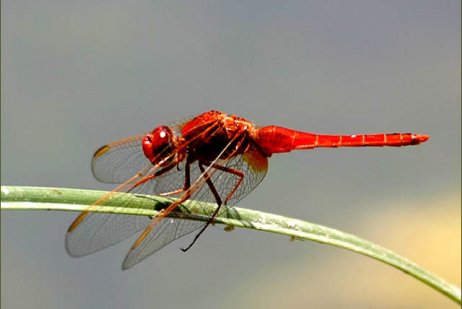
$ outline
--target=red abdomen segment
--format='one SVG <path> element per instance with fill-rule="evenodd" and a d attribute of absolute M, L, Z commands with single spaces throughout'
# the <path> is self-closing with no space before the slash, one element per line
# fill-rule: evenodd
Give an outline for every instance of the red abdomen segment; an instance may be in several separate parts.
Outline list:
<path fill-rule="evenodd" d="M 426 141 L 429 137 L 427 135 L 411 134 L 413 133 L 367 134 L 341 135 L 323 135 L 297 131 L 281 127 L 273 126 L 267 126 L 255 130 L 254 137 L 255 141 L 265 153 L 269 156 L 274 153 L 279 153 L 288 152 L 295 150 L 310 149 L 320 147 L 340 147 L 393 146 L 397 147 L 411 145 L 416 145 Z"/>

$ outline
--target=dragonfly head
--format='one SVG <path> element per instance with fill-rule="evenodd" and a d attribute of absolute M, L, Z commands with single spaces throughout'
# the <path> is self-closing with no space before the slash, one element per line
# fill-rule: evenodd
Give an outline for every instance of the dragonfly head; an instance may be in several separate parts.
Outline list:
<path fill-rule="evenodd" d="M 175 160 L 176 147 L 175 136 L 172 130 L 167 126 L 160 126 L 156 128 L 151 132 L 145 135 L 142 140 L 142 145 L 143 151 L 147 159 L 154 165 L 158 164 L 161 166 L 166 166 L 172 164 Z"/>

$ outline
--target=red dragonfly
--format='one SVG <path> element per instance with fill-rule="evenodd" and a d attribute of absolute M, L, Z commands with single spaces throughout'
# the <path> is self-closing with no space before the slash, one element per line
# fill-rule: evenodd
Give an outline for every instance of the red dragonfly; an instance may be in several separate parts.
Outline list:
<path fill-rule="evenodd" d="M 180 123 L 174 123 L 168 126 L 159 126 L 149 133 L 120 140 L 101 147 L 93 156 L 92 169 L 94 175 L 100 182 L 121 184 L 112 192 L 127 192 L 143 194 L 155 194 L 172 197 L 171 203 L 154 217 L 95 213 L 91 211 L 104 203 L 112 194 L 107 194 L 79 215 L 69 228 L 66 237 L 66 249 L 71 256 L 83 256 L 118 243 L 139 231 L 144 230 L 133 244 L 124 261 L 122 269 L 128 269 L 171 242 L 194 231 L 199 230 L 192 242 L 183 251 L 188 250 L 211 223 L 216 216 L 225 212 L 254 189 L 263 179 L 267 171 L 269 157 L 273 154 L 320 147 L 404 146 L 421 144 L 430 138 L 426 135 L 406 133 L 338 135 L 325 135 L 302 132 L 276 126 L 257 127 L 247 119 L 217 111 L 209 111 Z M 216 203 L 217 208 L 207 222 L 167 218 L 165 217 L 186 200 L 211 202 Z"/>

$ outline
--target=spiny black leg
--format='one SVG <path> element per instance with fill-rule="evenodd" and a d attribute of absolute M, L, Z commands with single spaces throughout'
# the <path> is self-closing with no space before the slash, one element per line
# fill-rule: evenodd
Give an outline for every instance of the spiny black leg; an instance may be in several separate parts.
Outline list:
<path fill-rule="evenodd" d="M 229 192 L 224 201 L 222 203 L 226 205 L 227 203 L 239 187 L 242 182 L 244 178 L 244 174 L 242 171 L 231 168 L 230 168 L 226 166 L 219 165 L 215 163 L 206 162 L 202 162 L 202 164 L 209 167 L 213 167 L 214 169 L 223 171 L 224 172 L 232 174 L 239 178 L 239 179 L 233 188 Z"/>
<path fill-rule="evenodd" d="M 199 232 L 194 238 L 192 242 L 189 246 L 185 248 L 181 248 L 182 251 L 185 252 L 191 248 L 200 236 L 205 230 L 214 220 L 220 210 L 223 203 L 219 194 L 212 182 L 209 175 L 205 172 L 204 165 L 208 166 L 210 168 L 214 168 L 226 172 L 231 173 L 241 178 L 240 179 L 237 184 L 230 193 L 229 193 L 224 202 L 226 204 L 229 199 L 239 186 L 243 178 L 242 172 L 231 169 L 227 167 L 218 165 L 213 163 L 198 160 L 198 165 L 201 172 L 204 176 L 205 180 L 211 191 L 216 201 L 218 206 L 212 215 L 207 222 Z M 223 151 L 236 140 L 239 138 L 241 139 L 238 145 L 242 145 L 243 140 L 244 142 L 245 135 L 239 135 L 241 136 L 236 136 L 231 140 Z M 236 152 L 240 146 L 235 149 Z"/>
<path fill-rule="evenodd" d="M 185 176 L 184 191 L 185 191 L 189 190 L 190 186 L 190 166 L 191 162 L 190 160 L 190 156 L 188 155 L 186 159 L 185 168 Z"/>
<path fill-rule="evenodd" d="M 181 251 L 185 252 L 189 250 L 194 244 L 200 236 L 213 221 L 221 207 L 221 203 L 214 212 L 207 222 L 195 237 L 188 247 L 185 248 L 181 248 L 180 247 Z"/>
<path fill-rule="evenodd" d="M 207 222 L 202 228 L 199 232 L 194 238 L 192 242 L 185 248 L 181 248 L 182 251 L 185 252 L 191 248 L 200 236 L 213 221 L 214 219 L 217 215 L 221 207 L 222 203 L 221 199 L 215 187 L 211 181 L 210 176 L 206 173 L 204 168 L 200 161 L 199 163 L 198 161 L 199 168 L 204 176 L 205 180 L 216 200 L 218 206 L 212 215 Z"/>

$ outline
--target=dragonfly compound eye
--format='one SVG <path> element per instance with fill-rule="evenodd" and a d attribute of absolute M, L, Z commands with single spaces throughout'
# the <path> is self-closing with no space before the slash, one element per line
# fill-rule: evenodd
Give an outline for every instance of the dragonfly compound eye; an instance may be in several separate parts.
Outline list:
<path fill-rule="evenodd" d="M 152 164 L 156 164 L 160 163 L 163 165 L 171 162 L 171 158 L 174 151 L 174 135 L 172 131 L 169 127 L 165 126 L 161 126 L 156 128 L 150 133 L 146 134 L 142 141 L 142 145 L 145 156 L 149 159 Z"/>

